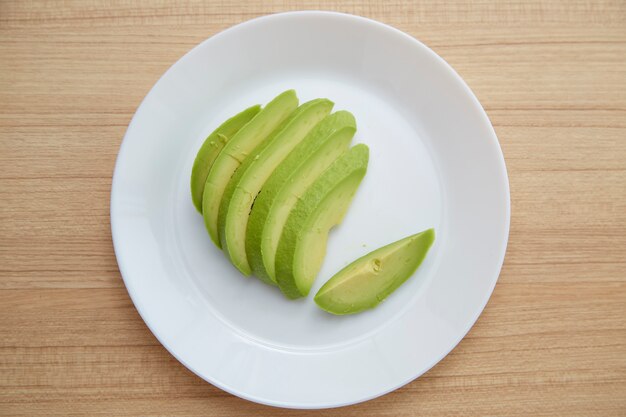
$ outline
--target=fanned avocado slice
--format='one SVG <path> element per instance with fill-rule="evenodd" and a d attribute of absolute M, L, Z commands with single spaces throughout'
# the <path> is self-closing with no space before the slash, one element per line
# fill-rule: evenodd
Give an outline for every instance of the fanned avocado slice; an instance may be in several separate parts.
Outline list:
<path fill-rule="evenodd" d="M 275 263 L 277 283 L 282 292 L 289 298 L 298 298 L 308 294 L 325 256 L 328 233 L 333 226 L 341 222 L 360 183 L 366 172 L 370 149 L 365 145 L 359 144 L 344 153 L 315 181 L 291 211 L 283 229 L 277 250 Z"/>
<path fill-rule="evenodd" d="M 267 139 L 289 116 L 298 106 L 298 100 L 293 90 L 288 90 L 275 98 L 258 113 L 228 141 L 215 160 L 206 180 L 203 194 L 202 209 L 205 225 L 213 241 L 217 246 L 221 247 L 218 234 L 217 223 L 220 203 L 225 189 L 231 177 L 245 159 L 262 141 Z"/>
<path fill-rule="evenodd" d="M 291 210 L 309 187 L 348 147 L 356 130 L 356 123 L 352 114 L 346 111 L 339 111 L 328 116 L 317 125 L 309 134 L 283 161 L 271 175 L 256 198 L 248 221 L 245 245 L 248 260 L 254 274 L 266 283 L 275 285 L 275 258 L 278 245 L 284 225 Z"/>
<path fill-rule="evenodd" d="M 301 105 L 289 118 L 287 123 L 278 133 L 262 143 L 248 156 L 237 170 L 226 187 L 220 206 L 218 220 L 218 226 L 220 242 L 224 251 L 230 259 L 232 264 L 236 267 L 245 275 L 250 275 L 251 271 L 246 254 L 246 231 L 251 208 L 257 195 L 268 178 L 280 163 L 332 109 L 333 103 L 326 99 L 316 99 Z"/>
<path fill-rule="evenodd" d="M 259 104 L 248 108 L 227 120 L 216 129 L 208 136 L 199 150 L 193 164 L 190 183 L 192 199 L 194 205 L 199 212 L 202 213 L 202 197 L 207 176 L 216 158 L 227 142 L 246 124 L 260 111 L 261 107 Z"/>
<path fill-rule="evenodd" d="M 413 275 L 426 256 L 435 239 L 434 229 L 429 229 L 420 233 L 413 235 L 380 248 L 354 261 L 336 274 L 320 288 L 314 299 L 318 306 L 327 312 L 338 315 L 354 314 L 375 307 Z"/>

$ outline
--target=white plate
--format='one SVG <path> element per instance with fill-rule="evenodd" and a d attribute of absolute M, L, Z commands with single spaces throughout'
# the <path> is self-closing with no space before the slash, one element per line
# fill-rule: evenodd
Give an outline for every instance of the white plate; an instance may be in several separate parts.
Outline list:
<path fill-rule="evenodd" d="M 170 68 L 146 96 L 130 124 L 118 156 L 111 196 L 111 223 L 116 255 L 125 284 L 139 313 L 156 337 L 180 362 L 201 377 L 228 392 L 258 403 L 295 408 L 323 408 L 357 403 L 387 393 L 420 376 L 452 350 L 477 319 L 493 290 L 504 258 L 509 228 L 509 191 L 505 163 L 495 134 L 483 109 L 461 78 L 435 53 L 411 37 L 391 27 L 364 18 L 328 12 L 294 12 L 263 17 L 235 26 L 201 43 Z M 289 302 L 274 288 L 239 274 L 210 240 L 190 199 L 189 180 L 193 158 L 206 135 L 225 119 L 251 104 L 265 103 L 285 89 L 294 88 L 302 101 L 325 96 L 336 102 L 335 109 L 347 109 L 355 115 L 359 127 L 354 143 L 365 142 L 371 150 L 369 170 L 342 225 L 331 232 L 326 260 L 309 298 Z M 437 240 L 426 260 L 414 276 L 376 309 L 355 316 L 334 317 L 317 308 L 311 298 L 326 280 L 348 262 L 380 246 L 432 226 L 436 228 Z"/>

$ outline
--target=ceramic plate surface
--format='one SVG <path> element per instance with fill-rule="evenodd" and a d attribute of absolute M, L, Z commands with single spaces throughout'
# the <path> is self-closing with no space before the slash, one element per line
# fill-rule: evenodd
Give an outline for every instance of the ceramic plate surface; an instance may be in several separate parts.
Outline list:
<path fill-rule="evenodd" d="M 180 362 L 207 381 L 235 395 L 264 404 L 297 408 L 325 408 L 365 401 L 398 388 L 426 372 L 452 350 L 473 325 L 486 304 L 498 278 L 507 243 L 510 213 L 508 180 L 502 153 L 493 129 L 481 105 L 460 77 L 435 53 L 411 37 L 389 26 L 356 16 L 324 12 L 294 12 L 263 17 L 237 25 L 206 40 L 175 63 L 154 86 L 139 107 L 127 131 L 117 159 L 111 195 L 111 221 L 115 251 L 123 278 L 137 310 L 156 337 Z M 194 156 L 207 135 L 224 120 L 251 104 L 263 104 L 290 87 L 296 90 L 301 102 L 324 96 L 335 102 L 335 110 L 346 109 L 355 115 L 359 127 L 353 143 L 366 143 L 370 148 L 369 170 L 342 224 L 331 231 L 326 259 L 309 298 L 290 302 L 276 289 L 238 273 L 212 243 L 191 201 L 189 181 Z M 438 239 L 422 266 L 404 285 L 376 309 L 352 316 L 335 317 L 317 308 L 312 299 L 318 288 L 343 266 L 371 250 L 429 227 L 435 227 Z"/>

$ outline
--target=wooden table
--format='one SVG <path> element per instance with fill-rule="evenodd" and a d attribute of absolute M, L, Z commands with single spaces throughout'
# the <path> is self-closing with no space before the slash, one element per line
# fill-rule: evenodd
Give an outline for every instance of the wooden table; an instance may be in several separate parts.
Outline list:
<path fill-rule="evenodd" d="M 256 1 L 248 2 L 208 1 L 177 5 L 163 1 L 0 1 L 0 415 L 23 416 L 117 415 L 270 416 L 334 415 L 338 416 L 563 415 L 626 416 L 626 3 L 622 1 L 415 1 Z M 317 412 L 297 412 L 256 405 L 225 393 L 190 373 L 160 345 L 137 314 L 120 277 L 112 247 L 109 220 L 110 183 L 116 155 L 130 118 L 146 93 L 167 68 L 198 42 L 236 23 L 267 13 L 299 9 L 329 9 L 363 15 L 392 25 L 420 39 L 448 61 L 470 85 L 486 109 L 497 131 L 507 162 L 512 196 L 511 234 L 506 261 L 493 297 L 475 327 L 452 353 L 427 374 L 395 392 L 372 401 L 347 408 Z"/>

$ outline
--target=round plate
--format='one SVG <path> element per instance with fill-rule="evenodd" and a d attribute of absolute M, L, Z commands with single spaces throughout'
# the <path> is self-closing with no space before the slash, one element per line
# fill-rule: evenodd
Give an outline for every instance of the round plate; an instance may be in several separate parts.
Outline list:
<path fill-rule="evenodd" d="M 510 212 L 508 182 L 504 161 L 495 133 L 479 102 L 454 70 L 426 46 L 394 28 L 364 18 L 329 12 L 294 12 L 263 17 L 235 26 L 201 43 L 172 66 L 149 92 L 132 119 L 118 156 L 111 194 L 111 219 L 113 239 L 120 270 L 134 304 L 151 331 L 174 356 L 194 373 L 224 390 L 248 400 L 281 407 L 320 408 L 346 405 L 368 400 L 402 386 L 427 371 L 453 349 L 477 319 L 494 287 L 503 261 L 508 236 Z M 194 157 L 205 137 L 226 118 L 255 103 L 263 104 L 289 87 L 296 90 L 301 102 L 324 96 L 355 115 L 359 127 L 353 143 L 365 142 L 370 148 L 369 170 L 342 224 L 331 232 L 326 260 L 308 299 L 289 301 L 276 289 L 237 272 L 211 241 L 190 199 L 189 180 Z M 429 227 L 436 227 L 437 240 L 424 263 L 406 283 L 377 308 L 354 316 L 335 317 L 317 308 L 311 298 L 320 286 L 343 266 L 371 250 Z"/>

